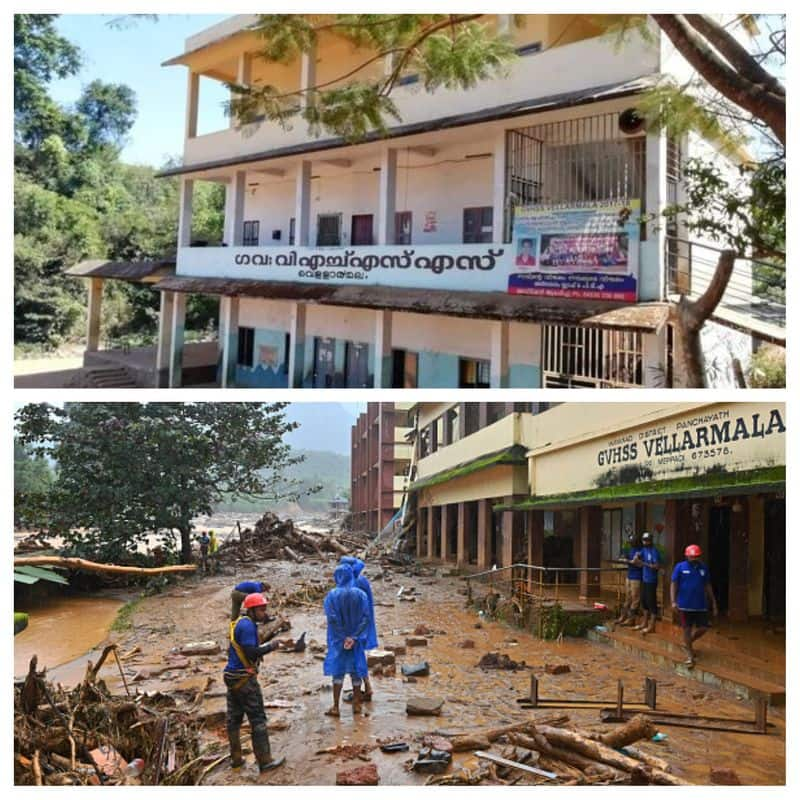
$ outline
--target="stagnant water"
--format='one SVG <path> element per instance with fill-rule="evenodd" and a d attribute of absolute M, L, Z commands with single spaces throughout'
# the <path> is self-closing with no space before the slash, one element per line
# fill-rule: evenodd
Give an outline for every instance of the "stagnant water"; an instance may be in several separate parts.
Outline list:
<path fill-rule="evenodd" d="M 38 658 L 38 670 L 47 667 L 49 676 L 68 684 L 82 677 L 90 652 L 106 639 L 119 609 L 123 605 L 122 600 L 104 597 L 87 597 L 53 596 L 44 599 L 29 608 L 17 608 L 30 614 L 28 627 L 14 638 L 14 676 L 21 676 L 27 672 L 30 659 L 35 654 Z M 77 661 L 73 670 L 66 670 L 62 668 Z M 55 671 L 58 666 L 63 669 Z"/>

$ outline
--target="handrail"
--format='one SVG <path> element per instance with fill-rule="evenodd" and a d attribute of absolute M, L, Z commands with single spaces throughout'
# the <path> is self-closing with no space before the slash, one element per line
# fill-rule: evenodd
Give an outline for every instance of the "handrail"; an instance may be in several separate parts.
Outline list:
<path fill-rule="evenodd" d="M 468 581 L 472 579 L 482 577 L 488 575 L 496 575 L 501 572 L 522 568 L 546 573 L 551 571 L 566 572 L 618 572 L 627 569 L 627 565 L 620 565 L 617 567 L 570 567 L 550 566 L 534 565 L 522 563 L 516 563 L 509 566 L 489 570 L 464 576 L 463 579 Z"/>

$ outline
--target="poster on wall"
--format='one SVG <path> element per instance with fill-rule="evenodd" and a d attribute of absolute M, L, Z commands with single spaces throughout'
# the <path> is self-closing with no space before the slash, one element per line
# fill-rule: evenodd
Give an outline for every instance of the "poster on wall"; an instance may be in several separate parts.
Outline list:
<path fill-rule="evenodd" d="M 633 200 L 628 203 L 588 207 L 556 207 L 540 206 L 515 209 L 512 246 L 513 269 L 509 275 L 508 292 L 512 294 L 635 302 L 637 298 L 639 252 L 640 200 Z"/>

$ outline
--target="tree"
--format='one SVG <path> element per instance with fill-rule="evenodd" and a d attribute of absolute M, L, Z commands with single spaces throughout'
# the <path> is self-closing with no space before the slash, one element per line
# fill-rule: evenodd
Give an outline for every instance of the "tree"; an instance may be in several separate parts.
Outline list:
<path fill-rule="evenodd" d="M 84 90 L 76 105 L 76 109 L 85 122 L 88 136 L 88 145 L 91 149 L 110 145 L 119 146 L 134 123 L 136 116 L 136 95 L 130 88 L 121 84 L 106 84 L 99 80 L 93 80 Z"/>
<path fill-rule="evenodd" d="M 240 497 L 257 498 L 266 503 L 298 498 L 296 486 L 283 480 L 284 471 L 302 459 L 293 455 L 282 437 L 297 426 L 284 418 L 285 404 L 223 403 L 68 403 L 63 409 L 44 404 L 28 404 L 16 413 L 16 428 L 20 442 L 33 453 L 48 454 L 58 463 L 58 474 L 49 492 L 28 511 L 46 520 L 50 534 L 62 536 L 73 554 L 103 560 L 133 559 L 137 548 L 151 534 L 162 536 L 167 547 L 174 545 L 177 533 L 181 560 L 189 563 L 192 553 L 192 519 L 199 514 L 209 514 L 223 499 Z"/>
<path fill-rule="evenodd" d="M 35 498 L 39 498 L 50 490 L 54 478 L 52 469 L 46 459 L 40 456 L 34 456 L 15 437 L 14 444 L 14 486 L 15 508 L 15 526 L 36 522 L 28 519 L 21 515 L 20 511 L 23 505 Z"/>

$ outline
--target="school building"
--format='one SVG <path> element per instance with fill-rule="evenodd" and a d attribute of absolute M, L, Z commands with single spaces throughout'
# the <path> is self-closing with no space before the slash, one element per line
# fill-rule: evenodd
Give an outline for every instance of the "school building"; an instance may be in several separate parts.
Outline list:
<path fill-rule="evenodd" d="M 682 198 L 681 162 L 695 154 L 720 158 L 696 135 L 675 139 L 647 130 L 635 110 L 637 100 L 665 74 L 682 75 L 689 69 L 655 26 L 650 41 L 633 32 L 620 48 L 588 15 L 523 15 L 519 26 L 507 15 L 485 15 L 485 23 L 512 36 L 518 56 L 505 72 L 470 89 L 425 91 L 417 74 L 404 74 L 393 96 L 402 120 L 356 144 L 338 138 L 312 136 L 301 121 L 286 129 L 268 120 L 199 134 L 198 112 L 207 81 L 298 90 L 336 81 L 372 56 L 323 31 L 314 51 L 287 63 L 268 63 L 257 56 L 262 43 L 252 27 L 257 17 L 241 14 L 194 35 L 166 66 L 186 68 L 185 145 L 181 164 L 161 173 L 181 181 L 177 258 L 154 262 L 83 262 L 68 271 L 90 285 L 86 367 L 119 366 L 141 385 L 247 387 L 627 387 L 680 385 L 681 369 L 668 308 L 678 294 L 699 295 L 707 285 L 718 253 L 710 243 L 694 241 L 678 226 L 639 222 Z M 728 294 L 702 333 L 712 386 L 734 386 L 734 361 L 746 368 L 757 341 L 785 342 L 780 310 L 766 309 L 753 294 L 752 263 L 739 262 Z M 160 293 L 159 346 L 134 353 L 103 347 L 99 320 L 105 280 L 144 282 Z M 193 233 L 193 191 L 199 181 L 223 183 L 227 195 L 222 240 L 201 242 Z M 210 295 L 219 299 L 218 340 L 187 343 L 186 300 L 192 294 Z M 388 66 L 376 60 L 369 69 L 383 70 Z"/>

